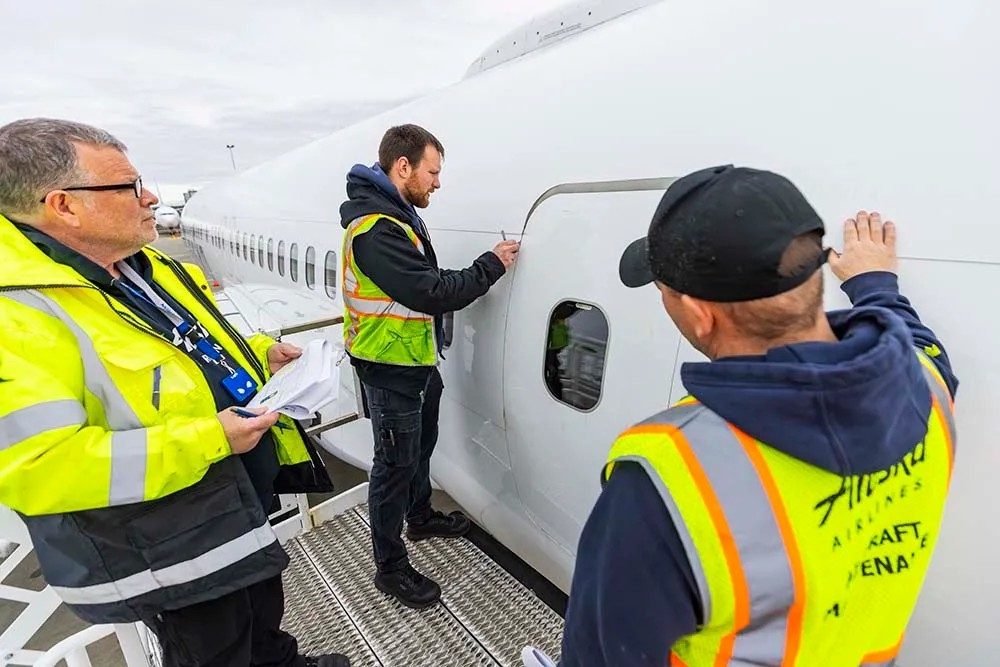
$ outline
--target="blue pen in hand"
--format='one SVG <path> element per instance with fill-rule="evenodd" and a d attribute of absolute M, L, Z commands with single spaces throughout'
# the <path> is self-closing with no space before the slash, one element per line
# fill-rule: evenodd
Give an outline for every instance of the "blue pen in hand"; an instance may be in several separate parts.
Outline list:
<path fill-rule="evenodd" d="M 247 418 L 252 418 L 260 416 L 259 415 L 237 407 L 231 407 L 230 410 L 240 416 Z M 279 422 L 276 422 L 274 426 L 282 430 L 291 430 L 291 427 L 286 425 Z"/>

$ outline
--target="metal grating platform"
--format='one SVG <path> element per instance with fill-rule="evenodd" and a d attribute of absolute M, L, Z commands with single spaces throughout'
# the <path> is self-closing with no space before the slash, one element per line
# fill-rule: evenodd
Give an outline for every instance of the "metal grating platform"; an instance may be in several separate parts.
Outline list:
<path fill-rule="evenodd" d="M 301 653 L 342 652 L 350 656 L 352 666 L 365 667 L 520 667 L 520 651 L 526 645 L 535 645 L 557 658 L 564 621 L 530 591 L 467 540 L 430 539 L 415 543 L 405 540 L 412 564 L 442 586 L 442 603 L 421 611 L 409 609 L 377 590 L 372 582 L 374 570 L 366 505 L 361 504 L 285 545 L 292 562 L 284 574 L 286 605 L 283 627 L 299 639 Z"/>

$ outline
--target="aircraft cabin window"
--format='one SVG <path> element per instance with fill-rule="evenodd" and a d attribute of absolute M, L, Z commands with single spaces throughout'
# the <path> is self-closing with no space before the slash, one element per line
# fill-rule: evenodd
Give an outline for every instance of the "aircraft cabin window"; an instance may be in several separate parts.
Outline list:
<path fill-rule="evenodd" d="M 285 241 L 281 240 L 278 244 L 277 257 L 278 264 L 277 267 L 279 276 L 284 276 L 285 272 Z"/>
<path fill-rule="evenodd" d="M 590 304 L 573 301 L 563 301 L 555 307 L 549 320 L 543 369 L 543 379 L 550 393 L 556 400 L 582 411 L 589 411 L 595 408 L 601 396 L 609 330 L 607 318 L 599 308 Z"/>
<path fill-rule="evenodd" d="M 298 282 L 298 258 L 297 253 L 298 247 L 297 243 L 293 243 L 290 245 L 289 256 L 289 276 L 293 282 Z"/>
<path fill-rule="evenodd" d="M 249 246 L 250 250 L 250 259 L 251 263 L 256 264 L 256 236 L 251 234 L 250 238 L 250 242 Z"/>
<path fill-rule="evenodd" d="M 269 271 L 274 271 L 274 254 L 275 244 L 273 238 L 269 238 L 267 244 L 267 266 Z"/>
<path fill-rule="evenodd" d="M 259 236 L 257 246 L 258 264 L 263 268 L 264 266 L 264 245 L 265 241 L 263 236 Z"/>
<path fill-rule="evenodd" d="M 315 248 L 312 246 L 308 246 L 305 255 L 305 281 L 308 288 L 313 290 L 315 287 Z"/>
<path fill-rule="evenodd" d="M 249 257 L 249 246 L 248 235 L 244 233 L 243 236 L 243 259 L 248 261 Z"/>
<path fill-rule="evenodd" d="M 337 279 L 337 254 L 333 251 L 327 251 L 325 259 L 325 287 L 327 295 L 332 299 L 336 299 Z"/>

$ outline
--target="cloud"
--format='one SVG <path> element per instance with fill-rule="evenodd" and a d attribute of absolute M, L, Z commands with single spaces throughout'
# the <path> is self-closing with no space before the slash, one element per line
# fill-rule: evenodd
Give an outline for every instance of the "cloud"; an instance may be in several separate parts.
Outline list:
<path fill-rule="evenodd" d="M 0 6 L 0 24 L 8 28 L 0 45 L 0 124 L 33 115 L 72 118 L 111 130 L 130 146 L 130 156 L 148 178 L 174 183 L 200 183 L 232 172 L 227 144 L 236 144 L 237 165 L 242 169 L 316 139 L 378 111 L 458 80 L 483 48 L 521 22 L 569 0 L 364 0 L 298 0 L 281 4 L 263 0 L 144 0 L 80 0 L 60 4 L 58 12 L 39 12 L 36 3 L 6 2 Z"/>

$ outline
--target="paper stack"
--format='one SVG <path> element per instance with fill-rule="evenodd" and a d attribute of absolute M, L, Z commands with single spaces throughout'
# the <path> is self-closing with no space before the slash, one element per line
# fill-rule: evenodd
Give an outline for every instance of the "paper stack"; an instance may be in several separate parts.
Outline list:
<path fill-rule="evenodd" d="M 335 351 L 331 343 L 324 339 L 315 339 L 305 346 L 301 356 L 282 367 L 258 392 L 246 407 L 251 408 L 265 406 L 268 412 L 276 411 L 296 419 L 307 419 L 324 406 L 337 399 L 339 391 L 339 368 L 335 362 Z"/>

